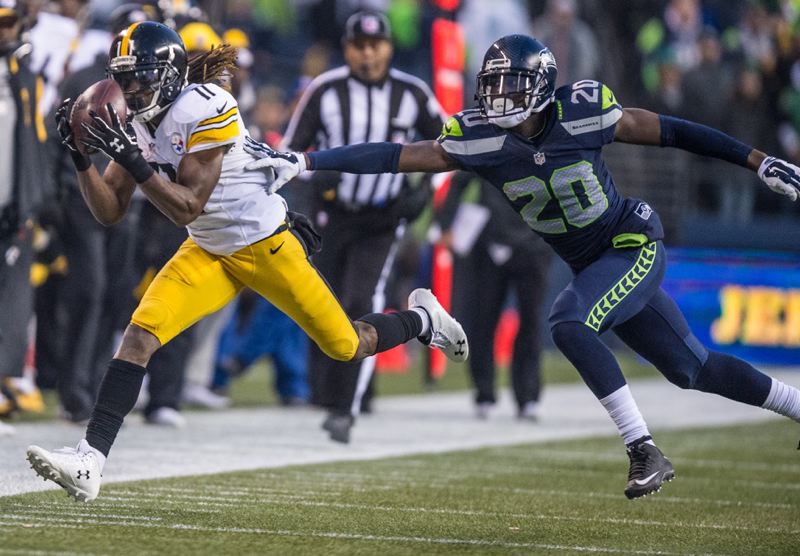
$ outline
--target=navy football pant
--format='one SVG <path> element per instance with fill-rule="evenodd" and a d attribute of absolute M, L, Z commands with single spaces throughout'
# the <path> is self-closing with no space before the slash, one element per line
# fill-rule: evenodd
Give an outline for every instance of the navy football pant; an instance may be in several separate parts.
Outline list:
<path fill-rule="evenodd" d="M 770 391 L 771 379 L 741 359 L 707 350 L 691 332 L 687 322 L 674 301 L 660 287 L 666 261 L 663 244 L 656 242 L 637 249 L 611 250 L 579 273 L 557 298 L 550 316 L 551 329 L 555 343 L 576 368 L 598 399 L 604 398 L 625 384 L 624 376 L 612 353 L 600 339 L 598 334 L 610 328 L 631 348 L 654 365 L 671 382 L 681 387 L 713 393 L 751 405 L 762 405 Z"/>

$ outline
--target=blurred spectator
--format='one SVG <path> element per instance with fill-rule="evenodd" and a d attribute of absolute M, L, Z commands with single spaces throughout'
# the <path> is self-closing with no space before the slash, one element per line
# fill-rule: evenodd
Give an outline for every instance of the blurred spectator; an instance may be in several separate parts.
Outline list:
<path fill-rule="evenodd" d="M 705 21 L 705 17 L 700 0 L 670 0 L 664 11 L 663 20 L 667 34 L 667 45 L 673 50 L 677 66 L 683 70 L 693 68 L 699 63 L 700 57 L 698 46 L 698 41 L 704 28 L 709 22 Z"/>
<path fill-rule="evenodd" d="M 678 115 L 681 113 L 684 107 L 683 91 L 681 85 L 682 75 L 679 69 L 672 59 L 671 52 L 667 49 L 662 52 L 660 58 L 658 65 L 658 72 L 657 87 L 648 98 L 645 104 L 652 111 L 663 114 Z"/>
<path fill-rule="evenodd" d="M 470 357 L 468 362 L 475 394 L 476 413 L 479 418 L 486 419 L 497 402 L 496 388 L 495 337 L 500 318 L 512 292 L 519 316 L 519 328 L 515 339 L 511 367 L 511 383 L 519 419 L 533 420 L 537 418 L 541 387 L 540 362 L 542 343 L 543 305 L 552 251 L 514 212 L 503 195 L 482 179 L 464 171 L 454 175 L 439 218 L 443 231 L 443 240 L 455 253 L 457 262 L 454 283 L 454 313 L 463 325 L 470 340 Z"/>
<path fill-rule="evenodd" d="M 28 324 L 33 314 L 33 289 L 30 278 L 34 252 L 33 243 L 34 218 L 43 201 L 53 190 L 49 174 L 49 161 L 45 149 L 47 134 L 39 107 L 42 82 L 29 68 L 28 48 L 20 44 L 22 22 L 15 0 L 0 0 L 0 117 L 0 230 L 0 349 L 0 378 L 5 394 L 0 393 L 0 417 L 9 415 L 17 405 L 7 394 L 28 395 L 33 385 L 11 380 L 22 377 L 28 343 Z M 0 423 L 0 435 L 14 432 L 10 426 Z"/>
<path fill-rule="evenodd" d="M 316 147 L 333 147 L 370 141 L 408 142 L 418 137 L 433 139 L 439 134 L 443 121 L 441 109 L 429 87 L 420 79 L 390 67 L 393 49 L 388 19 L 376 12 L 357 12 L 348 19 L 343 44 L 347 65 L 325 72 L 313 81 L 305 91 L 291 120 L 282 147 L 299 152 Z M 406 221 L 417 216 L 427 201 L 430 191 L 428 183 L 415 189 L 404 175 L 386 174 L 363 176 L 320 171 L 312 178 L 321 208 L 315 217 L 326 247 L 314 257 L 314 263 L 327 278 L 348 314 L 357 315 L 385 310 L 386 282 L 391 272 L 399 243 L 405 233 Z M 356 363 L 334 361 L 312 346 L 310 377 L 313 402 L 329 409 L 329 415 L 323 426 L 335 441 L 347 442 L 356 416 L 369 405 L 374 356 Z"/>
<path fill-rule="evenodd" d="M 240 377 L 253 363 L 268 355 L 273 362 L 274 388 L 282 405 L 287 406 L 305 405 L 310 397 L 307 377 L 309 346 L 308 338 L 291 319 L 263 298 L 246 289 L 240 296 L 235 315 L 228 322 L 220 340 L 213 386 L 215 391 L 225 391 L 231 378 Z"/>
<path fill-rule="evenodd" d="M 686 118 L 719 129 L 723 128 L 725 119 L 730 109 L 725 101 L 729 98 L 733 80 L 732 72 L 729 65 L 723 58 L 722 46 L 717 31 L 710 27 L 705 29 L 698 42 L 699 62 L 695 67 L 687 71 L 682 78 L 683 100 L 683 113 Z"/>
<path fill-rule="evenodd" d="M 775 70 L 777 61 L 776 43 L 774 37 L 775 25 L 765 6 L 757 2 L 749 2 L 740 24 L 739 33 L 742 50 L 746 58 L 756 63 L 763 73 L 770 74 Z"/>
<path fill-rule="evenodd" d="M 43 113 L 48 113 L 58 98 L 58 88 L 64 77 L 71 50 L 78 39 L 81 27 L 81 20 L 85 15 L 86 0 L 63 0 L 52 3 L 61 13 L 52 13 L 42 9 L 46 3 L 42 0 L 27 0 L 27 17 L 31 28 L 27 38 L 33 46 L 31 57 L 31 70 L 43 76 L 45 85 L 40 107 Z"/>
<path fill-rule="evenodd" d="M 548 0 L 546 10 L 542 18 L 534 23 L 532 35 L 548 46 L 558 61 L 558 70 L 557 87 L 585 79 L 597 79 L 599 67 L 599 51 L 595 34 L 587 24 L 578 18 L 576 0 Z"/>
<path fill-rule="evenodd" d="M 761 74 L 753 67 L 744 66 L 739 71 L 734 84 L 732 98 L 725 104 L 726 114 L 722 122 L 724 131 L 750 145 L 757 145 L 759 149 L 769 152 L 775 150 L 776 146 L 774 123 L 769 116 L 768 102 L 764 94 Z M 725 172 L 721 174 L 717 190 L 719 215 L 723 220 L 744 226 L 752 220 L 756 196 L 763 189 L 757 176 L 727 164 Z"/>
<path fill-rule="evenodd" d="M 637 47 L 643 56 L 642 79 L 646 89 L 652 93 L 658 86 L 658 68 L 664 52 L 669 52 L 673 64 L 682 72 L 692 68 L 699 63 L 700 57 L 698 42 L 705 27 L 716 27 L 715 21 L 709 12 L 704 10 L 700 0 L 670 0 L 664 10 L 662 18 L 655 17 L 650 19 L 640 28 L 636 39 Z"/>
<path fill-rule="evenodd" d="M 716 31 L 711 27 L 705 29 L 698 41 L 699 60 L 696 66 L 685 72 L 682 78 L 682 107 L 679 112 L 681 116 L 717 129 L 725 129 L 731 110 L 730 102 L 732 98 L 732 72 L 727 62 L 723 58 L 722 48 Z M 728 177 L 736 176 L 729 164 L 720 160 L 704 157 L 692 157 L 690 161 L 692 186 L 697 191 L 701 209 L 710 207 L 719 214 L 724 210 L 728 212 L 724 217 L 731 218 L 730 214 L 733 190 L 728 184 Z M 742 195 L 753 197 L 755 189 L 749 187 L 750 191 Z M 740 184 L 736 184 L 740 190 L 746 189 Z"/>

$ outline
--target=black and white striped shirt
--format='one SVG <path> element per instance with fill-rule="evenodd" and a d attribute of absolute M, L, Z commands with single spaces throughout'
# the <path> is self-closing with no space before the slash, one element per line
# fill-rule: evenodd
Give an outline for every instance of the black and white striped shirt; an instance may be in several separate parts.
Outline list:
<path fill-rule="evenodd" d="M 303 94 L 291 119 L 282 144 L 283 150 L 304 151 L 310 148 L 324 149 L 360 143 L 389 141 L 397 143 L 405 143 L 420 139 L 434 139 L 439 135 L 444 121 L 442 109 L 428 86 L 421 79 L 392 68 L 384 82 L 368 85 L 352 76 L 347 65 L 326 72 L 314 79 Z M 342 173 L 336 189 L 336 205 L 351 210 L 360 210 L 367 207 L 385 207 L 398 197 L 406 178 L 401 174 L 359 175 Z"/>

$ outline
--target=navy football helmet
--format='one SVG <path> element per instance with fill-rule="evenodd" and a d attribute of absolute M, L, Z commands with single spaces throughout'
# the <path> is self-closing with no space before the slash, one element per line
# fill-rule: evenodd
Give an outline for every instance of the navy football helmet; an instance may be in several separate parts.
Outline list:
<path fill-rule="evenodd" d="M 557 69 L 555 59 L 550 50 L 536 39 L 523 35 L 509 35 L 499 39 L 492 44 L 485 54 L 481 71 L 477 74 L 477 88 L 475 97 L 482 113 L 494 123 L 504 128 L 511 128 L 521 123 L 533 113 L 542 111 L 554 98 Z"/>
<path fill-rule="evenodd" d="M 175 100 L 186 85 L 188 72 L 188 56 L 182 40 L 174 30 L 163 24 L 151 21 L 146 21 L 132 24 L 113 40 L 109 55 L 108 74 L 118 83 L 124 93 L 127 106 L 137 121 L 147 122 L 165 109 Z"/>

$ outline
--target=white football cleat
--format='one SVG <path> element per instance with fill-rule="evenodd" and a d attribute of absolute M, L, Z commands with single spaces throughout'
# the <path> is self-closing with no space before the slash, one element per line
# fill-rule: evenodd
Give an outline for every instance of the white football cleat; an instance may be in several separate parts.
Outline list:
<path fill-rule="evenodd" d="M 50 452 L 37 446 L 29 446 L 27 450 L 27 459 L 37 474 L 47 480 L 51 480 L 66 490 L 69 496 L 73 497 L 76 501 L 90 502 L 98 496 L 101 484 L 101 465 L 97 456 L 85 440 L 81 440 L 77 448 L 64 448 Z"/>
<path fill-rule="evenodd" d="M 441 305 L 429 289 L 420 288 L 411 292 L 408 299 L 409 309 L 417 307 L 424 309 L 430 318 L 430 340 L 419 338 L 423 343 L 441 349 L 450 360 L 457 362 L 463 362 L 468 358 L 469 349 L 466 335 L 462 327 Z"/>

